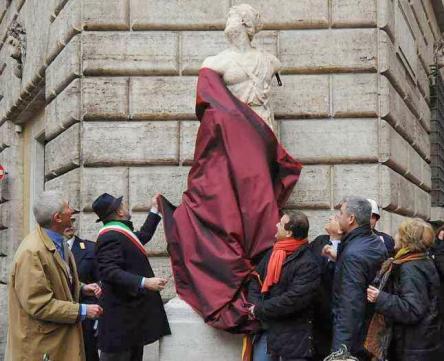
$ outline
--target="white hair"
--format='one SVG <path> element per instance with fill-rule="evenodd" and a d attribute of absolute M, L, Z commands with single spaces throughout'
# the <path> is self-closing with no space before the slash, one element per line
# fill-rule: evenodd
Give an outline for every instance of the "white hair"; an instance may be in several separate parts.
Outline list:
<path fill-rule="evenodd" d="M 34 203 L 33 207 L 33 211 L 36 221 L 39 225 L 43 227 L 47 227 L 51 225 L 52 219 L 55 213 L 63 212 L 66 203 L 66 199 L 62 193 L 58 191 L 43 191 L 37 198 Z"/>

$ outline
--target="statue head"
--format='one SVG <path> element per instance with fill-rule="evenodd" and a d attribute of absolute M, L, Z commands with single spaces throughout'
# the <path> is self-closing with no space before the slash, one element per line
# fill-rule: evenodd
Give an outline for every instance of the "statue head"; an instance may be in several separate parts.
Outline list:
<path fill-rule="evenodd" d="M 256 33 L 262 29 L 263 25 L 261 19 L 260 13 L 249 4 L 242 4 L 231 7 L 228 14 L 228 18 L 226 23 L 225 32 L 226 36 L 230 38 L 231 36 L 240 32 L 246 32 L 250 40 L 251 41 Z"/>

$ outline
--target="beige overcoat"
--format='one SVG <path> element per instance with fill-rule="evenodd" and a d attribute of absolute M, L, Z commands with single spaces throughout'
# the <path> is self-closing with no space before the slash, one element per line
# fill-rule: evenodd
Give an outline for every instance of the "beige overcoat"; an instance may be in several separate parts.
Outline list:
<path fill-rule="evenodd" d="M 48 354 L 51 361 L 85 361 L 82 331 L 79 319 L 79 302 L 80 286 L 73 254 L 69 251 L 69 261 L 73 278 L 73 295 L 70 290 L 68 273 L 66 265 L 57 251 L 53 242 L 42 228 L 38 227 L 35 231 L 27 236 L 20 245 L 16 253 L 12 264 L 8 287 L 8 331 L 6 361 L 42 361 L 43 355 Z"/>

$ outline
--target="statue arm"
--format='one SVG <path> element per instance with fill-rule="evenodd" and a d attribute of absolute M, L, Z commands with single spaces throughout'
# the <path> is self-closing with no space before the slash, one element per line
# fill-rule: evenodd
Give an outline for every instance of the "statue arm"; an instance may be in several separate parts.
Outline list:
<path fill-rule="evenodd" d="M 282 63 L 280 61 L 276 56 L 272 55 L 271 63 L 273 68 L 273 73 L 277 73 L 281 71 L 282 67 Z"/>
<path fill-rule="evenodd" d="M 202 68 L 208 68 L 215 71 L 220 74 L 223 75 L 225 71 L 225 68 L 223 58 L 218 55 L 214 56 L 211 56 L 206 58 L 203 63 L 201 67 Z"/>

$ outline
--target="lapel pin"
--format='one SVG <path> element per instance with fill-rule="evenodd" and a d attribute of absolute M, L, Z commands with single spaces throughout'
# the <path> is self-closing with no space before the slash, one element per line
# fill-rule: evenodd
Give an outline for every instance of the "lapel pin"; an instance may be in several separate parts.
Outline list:
<path fill-rule="evenodd" d="M 85 247 L 85 243 L 84 242 L 80 242 L 80 244 L 79 244 L 81 249 L 83 250 L 87 247 Z"/>

